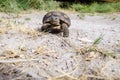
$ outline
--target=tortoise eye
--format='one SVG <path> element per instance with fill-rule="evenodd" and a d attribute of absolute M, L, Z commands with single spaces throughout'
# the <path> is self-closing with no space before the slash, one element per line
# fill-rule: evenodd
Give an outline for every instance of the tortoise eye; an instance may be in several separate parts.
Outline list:
<path fill-rule="evenodd" d="M 58 20 L 58 18 L 57 17 L 53 17 L 52 20 Z"/>

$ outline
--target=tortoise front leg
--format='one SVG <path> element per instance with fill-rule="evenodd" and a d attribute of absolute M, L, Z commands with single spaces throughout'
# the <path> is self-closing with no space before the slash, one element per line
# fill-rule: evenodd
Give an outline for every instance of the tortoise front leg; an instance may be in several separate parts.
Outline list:
<path fill-rule="evenodd" d="M 69 36 L 69 32 L 67 24 L 63 23 L 61 27 L 62 28 L 63 36 L 64 37 L 68 37 Z"/>
<path fill-rule="evenodd" d="M 50 23 L 46 23 L 42 25 L 41 30 L 42 31 L 48 32 L 50 28 L 51 24 Z"/>

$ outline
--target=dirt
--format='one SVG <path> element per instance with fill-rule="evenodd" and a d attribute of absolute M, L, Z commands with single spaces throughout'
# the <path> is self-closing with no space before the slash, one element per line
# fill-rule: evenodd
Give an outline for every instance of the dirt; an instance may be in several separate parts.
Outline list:
<path fill-rule="evenodd" d="M 107 80 L 119 80 L 120 78 L 120 44 L 120 15 L 119 13 L 109 14 L 93 14 L 70 12 L 72 13 L 66 12 L 65 12 L 70 18 L 72 23 L 69 29 L 70 31 L 70 36 L 66 38 L 63 37 L 55 34 L 40 32 L 37 29 L 41 27 L 42 23 L 42 19 L 46 12 L 40 12 L 35 11 L 31 12 L 24 12 L 19 14 L 11 13 L 0 13 L 0 66 L 1 64 L 0 73 L 0 80 Z M 97 45 L 97 49 L 93 47 L 94 48 L 91 47 L 96 39 L 100 37 L 100 35 L 102 35 L 102 39 Z M 108 56 L 112 54 L 113 56 Z"/>

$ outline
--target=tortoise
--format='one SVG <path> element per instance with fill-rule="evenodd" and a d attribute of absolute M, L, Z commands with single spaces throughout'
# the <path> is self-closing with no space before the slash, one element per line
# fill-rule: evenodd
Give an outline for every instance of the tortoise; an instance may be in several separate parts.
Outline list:
<path fill-rule="evenodd" d="M 63 31 L 63 37 L 68 37 L 69 35 L 69 30 L 68 29 L 71 24 L 70 18 L 64 13 L 62 12 L 56 11 L 53 11 L 49 12 L 46 14 L 45 15 L 43 18 L 43 21 L 42 19 L 43 24 L 41 28 L 41 31 L 53 33 L 57 34 L 55 33 L 62 33 Z"/>

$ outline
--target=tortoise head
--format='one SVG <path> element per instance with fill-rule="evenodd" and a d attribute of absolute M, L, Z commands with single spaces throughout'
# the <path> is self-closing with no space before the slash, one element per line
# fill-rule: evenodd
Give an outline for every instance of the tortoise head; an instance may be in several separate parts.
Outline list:
<path fill-rule="evenodd" d="M 51 19 L 50 23 L 54 26 L 60 26 L 60 21 L 59 17 L 55 16 L 52 16 Z"/>

